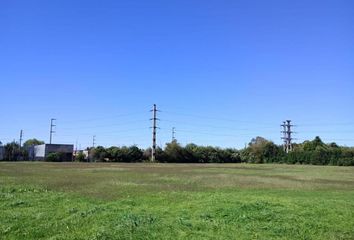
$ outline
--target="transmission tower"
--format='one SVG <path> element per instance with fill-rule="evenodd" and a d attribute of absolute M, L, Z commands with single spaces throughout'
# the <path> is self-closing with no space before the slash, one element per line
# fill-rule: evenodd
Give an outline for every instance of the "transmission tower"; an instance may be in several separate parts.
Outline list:
<path fill-rule="evenodd" d="M 157 117 L 157 112 L 158 112 L 156 104 L 154 104 L 152 109 L 151 112 L 153 112 L 153 118 L 149 119 L 152 120 L 152 149 L 151 158 L 151 162 L 155 162 L 156 158 L 156 138 L 157 126 L 157 122 L 159 119 Z"/>
<path fill-rule="evenodd" d="M 292 139 L 293 141 L 292 134 L 293 132 L 291 128 L 295 125 L 293 125 L 291 124 L 291 120 L 285 120 L 281 126 L 283 127 L 283 130 L 281 131 L 283 135 L 282 139 L 284 143 L 283 146 L 284 146 L 284 150 L 287 154 L 288 153 L 293 150 L 292 145 Z"/>
<path fill-rule="evenodd" d="M 286 122 L 285 120 L 281 126 L 282 128 L 281 134 L 282 132 L 283 136 L 283 137 L 280 138 L 283 140 L 283 149 L 286 153 L 287 149 L 287 133 Z"/>
<path fill-rule="evenodd" d="M 53 122 L 57 119 L 52 118 L 51 120 L 50 129 L 50 144 L 52 144 L 52 134 L 56 132 L 55 131 L 54 132 L 53 127 L 57 126 L 53 124 L 55 123 Z"/>

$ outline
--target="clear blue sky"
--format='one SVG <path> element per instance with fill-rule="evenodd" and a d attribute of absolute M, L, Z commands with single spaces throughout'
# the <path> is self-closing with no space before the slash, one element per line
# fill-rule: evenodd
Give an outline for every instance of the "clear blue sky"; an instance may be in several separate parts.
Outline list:
<path fill-rule="evenodd" d="M 282 0 L 204 1 L 144 1 L 89 1 L 53 0 L 34 1 L 1 0 L 0 5 L 0 92 L 1 99 L 0 141 L 6 142 L 19 139 L 19 130 L 24 129 L 24 139 L 36 137 L 48 142 L 50 118 L 58 118 L 54 143 L 77 143 L 82 148 L 91 145 L 92 135 L 96 135 L 97 144 L 107 146 L 113 145 L 136 144 L 142 147 L 149 147 L 151 136 L 149 110 L 155 102 L 161 110 L 158 144 L 162 146 L 171 139 L 171 128 L 176 126 L 177 138 L 181 143 L 194 142 L 198 144 L 240 148 L 253 137 L 259 135 L 280 143 L 280 123 L 286 119 L 293 119 L 299 142 L 319 135 L 328 142 L 335 141 L 343 145 L 354 145 L 354 2 L 350 0 L 312 0 L 286 1 Z"/>

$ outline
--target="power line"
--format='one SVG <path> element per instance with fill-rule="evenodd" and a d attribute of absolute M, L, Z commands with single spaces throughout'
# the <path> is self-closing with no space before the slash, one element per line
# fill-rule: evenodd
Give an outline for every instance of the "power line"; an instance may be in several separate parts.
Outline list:
<path fill-rule="evenodd" d="M 354 126 L 354 122 L 338 122 L 336 123 L 305 123 L 297 125 L 298 126 L 302 126 L 300 127 L 305 126 Z"/>
<path fill-rule="evenodd" d="M 107 119 L 113 119 L 126 117 L 138 115 L 143 114 L 140 112 L 135 112 L 137 113 L 123 114 L 113 115 L 109 116 L 94 118 L 85 119 L 77 120 L 70 120 L 68 121 L 64 120 L 60 122 L 67 123 L 76 123 L 81 122 L 79 123 L 85 122 L 89 122 L 98 120 Z"/>
<path fill-rule="evenodd" d="M 201 120 L 180 117 L 176 117 L 182 121 L 169 120 L 164 118 L 161 123 L 164 130 L 159 138 L 161 142 L 161 136 L 164 141 L 169 142 L 171 138 L 173 142 L 176 138 L 176 125 L 180 133 L 191 133 L 190 137 L 196 134 L 201 134 L 210 136 L 229 137 L 237 139 L 241 137 L 259 135 L 269 136 L 273 137 L 272 129 L 277 136 L 279 132 L 274 124 L 262 124 L 259 122 L 241 121 L 236 119 L 221 118 L 210 116 L 203 116 L 185 113 L 177 113 L 168 111 L 161 114 L 167 113 L 167 117 L 177 115 L 201 119 Z M 132 121 L 120 123 L 94 125 L 94 123 L 89 123 L 84 126 L 72 127 L 68 124 L 68 128 L 60 128 L 60 133 L 62 133 L 61 129 L 66 130 L 68 134 L 59 134 L 59 136 L 74 136 L 82 136 L 87 135 L 92 136 L 92 132 L 88 134 L 89 130 L 82 130 L 97 128 L 104 131 L 100 132 L 95 131 L 95 134 L 100 134 L 100 136 L 105 136 L 109 139 L 116 136 L 123 137 L 120 133 L 132 131 L 139 131 L 137 137 L 131 137 L 135 139 L 148 133 L 140 131 L 149 127 L 143 128 L 123 129 L 124 125 L 141 122 L 148 123 L 144 120 L 132 119 Z M 283 125 L 281 140 L 284 139 L 284 148 L 288 153 L 292 148 L 293 133 L 292 128 L 294 125 L 285 121 Z M 157 139 L 157 129 L 161 129 L 157 125 L 158 118 L 157 117 L 157 108 L 155 103 L 151 112 L 153 112 L 152 124 L 153 134 L 152 147 L 153 147 L 151 159 L 155 161 L 156 155 Z M 320 133 L 331 132 L 336 133 L 343 132 L 347 134 L 351 131 L 343 130 L 344 126 L 353 125 L 354 123 L 332 123 L 327 125 L 334 127 L 337 126 L 341 130 L 323 130 L 315 131 L 313 127 L 307 131 L 301 131 L 308 133 Z M 52 118 L 50 129 L 50 144 L 53 140 L 53 135 L 57 130 L 55 123 L 56 119 Z M 118 118 L 137 115 L 141 113 L 136 113 L 132 114 L 126 114 L 114 115 Z M 99 117 L 95 118 L 80 120 L 87 122 L 107 118 L 105 117 Z M 296 125 L 305 129 L 313 124 L 307 123 Z M 122 130 L 118 127 L 115 130 L 107 132 L 112 126 L 121 126 Z M 205 121 L 208 119 L 231 122 L 229 123 L 220 122 L 219 126 L 217 121 Z M 191 129 L 195 129 L 196 131 L 183 130 L 182 126 Z M 339 141 L 352 141 L 352 139 L 335 139 Z M 218 129 L 232 130 L 230 131 L 223 131 Z M 22 143 L 22 138 L 20 136 L 20 146 Z M 96 145 L 94 137 L 92 144 Z M 232 123 L 237 123 L 237 124 L 234 128 Z M 68 122 L 81 122 L 79 121 L 65 121 Z M 111 122 L 109 121 L 103 121 L 101 123 Z M 86 142 L 90 142 L 90 136 Z M 217 123 L 212 125 L 206 123 Z M 317 127 L 322 124 L 316 124 Z M 171 135 L 171 127 L 172 128 L 172 137 Z M 279 142 L 278 136 L 276 141 Z M 338 126 L 343 126 L 342 129 Z M 329 138 L 331 135 L 327 134 Z M 88 146 L 92 145 L 89 143 Z M 255 129 L 260 129 L 259 131 Z"/>
<path fill-rule="evenodd" d="M 216 136 L 220 136 L 224 137 L 227 136 L 232 137 L 236 137 L 236 135 L 226 134 L 217 134 L 208 132 L 204 132 L 185 130 L 180 130 L 179 128 L 179 132 L 186 133 L 199 134 L 203 135 Z"/>
<path fill-rule="evenodd" d="M 151 129 L 149 127 L 146 127 L 142 128 L 137 128 L 129 129 L 114 131 L 105 132 L 95 131 L 95 132 L 100 134 L 100 136 L 116 136 L 120 133 L 131 132 L 136 131 L 147 130 Z M 63 133 L 65 134 L 59 134 L 56 136 L 92 136 L 92 133 L 83 133 L 71 134 L 67 134 Z"/>
<path fill-rule="evenodd" d="M 207 124 L 203 124 L 197 123 L 199 124 L 194 124 L 189 122 L 179 121 L 169 120 L 164 119 L 161 121 L 162 123 L 165 122 L 174 123 L 191 126 L 204 127 L 210 128 L 223 129 L 229 130 L 242 131 L 248 131 L 254 129 L 272 129 L 276 128 L 276 125 L 274 125 L 271 127 L 265 127 L 253 128 L 255 127 L 249 128 L 238 128 L 222 126 L 219 126 Z"/>
<path fill-rule="evenodd" d="M 128 125 L 132 123 L 142 122 L 146 122 L 146 118 L 145 120 L 135 120 L 127 122 L 121 123 L 110 124 L 106 124 L 90 126 L 79 127 L 65 128 L 59 128 L 62 130 L 69 130 L 84 129 L 88 129 L 97 128 L 106 127 L 117 126 L 121 126 Z"/>
<path fill-rule="evenodd" d="M 242 121 L 237 119 L 219 118 L 212 117 L 208 116 L 194 115 L 195 114 L 180 113 L 168 111 L 164 111 L 164 113 L 169 113 L 177 115 L 189 117 L 203 119 L 217 120 L 222 121 L 234 122 L 243 123 L 251 123 L 263 125 L 275 125 L 272 123 L 267 123 L 261 124 L 258 122 L 251 122 L 247 120 L 248 121 Z"/>
<path fill-rule="evenodd" d="M 354 138 L 350 139 L 348 138 L 344 139 L 336 138 L 335 139 L 331 138 L 322 138 L 321 136 L 321 140 L 326 141 L 354 141 Z M 304 141 L 308 141 L 308 139 L 303 138 L 299 138 L 299 140 Z"/>

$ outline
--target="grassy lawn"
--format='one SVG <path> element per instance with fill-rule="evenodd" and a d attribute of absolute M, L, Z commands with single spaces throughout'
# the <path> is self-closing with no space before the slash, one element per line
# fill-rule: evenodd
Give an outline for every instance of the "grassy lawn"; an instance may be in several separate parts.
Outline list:
<path fill-rule="evenodd" d="M 7 239 L 322 239 L 354 239 L 354 167 L 349 167 L 224 164 L 201 165 L 197 164 L 91 164 L 67 163 L 4 163 L 0 164 L 0 239 Z"/>

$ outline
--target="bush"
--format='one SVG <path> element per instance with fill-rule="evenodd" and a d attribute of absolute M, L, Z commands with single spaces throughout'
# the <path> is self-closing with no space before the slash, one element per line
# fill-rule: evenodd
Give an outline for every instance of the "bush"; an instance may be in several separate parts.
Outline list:
<path fill-rule="evenodd" d="M 75 157 L 75 161 L 80 162 L 86 162 L 86 158 L 83 152 L 79 152 Z"/>
<path fill-rule="evenodd" d="M 61 160 L 60 155 L 57 153 L 49 153 L 46 158 L 45 161 L 50 162 L 60 162 Z"/>

